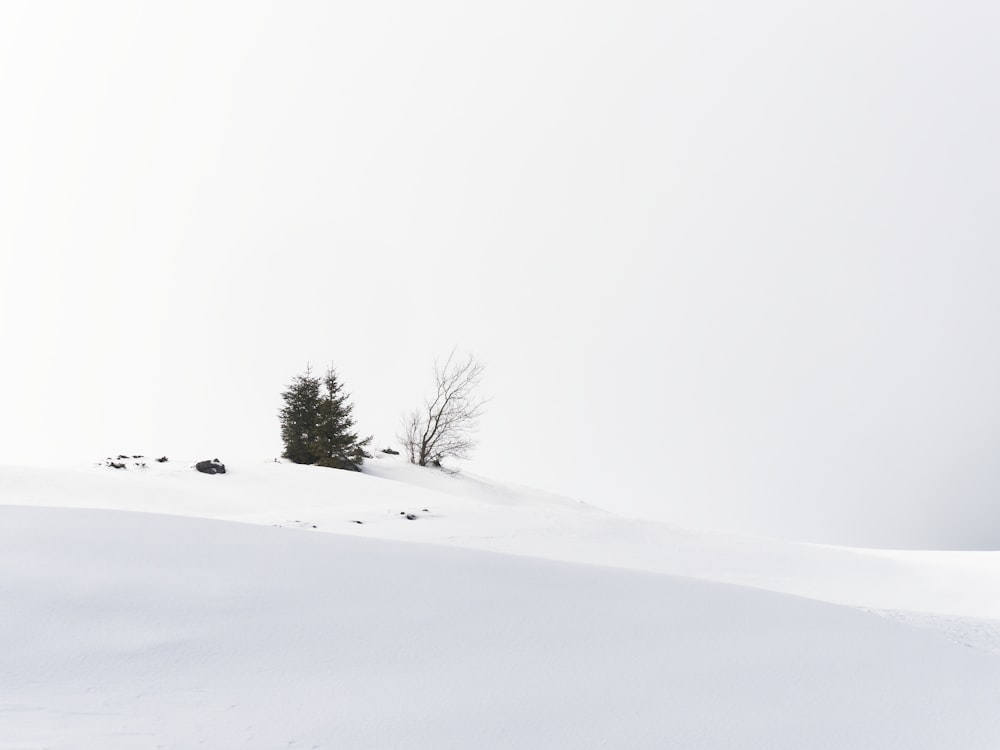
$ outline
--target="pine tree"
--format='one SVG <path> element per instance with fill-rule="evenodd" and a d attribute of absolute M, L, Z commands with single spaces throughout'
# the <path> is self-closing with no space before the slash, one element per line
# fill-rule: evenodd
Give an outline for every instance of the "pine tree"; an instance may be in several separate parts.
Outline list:
<path fill-rule="evenodd" d="M 311 464 L 316 463 L 317 458 L 313 453 L 311 447 L 318 437 L 318 428 L 321 406 L 320 390 L 321 380 L 311 375 L 311 368 L 307 367 L 305 374 L 296 376 L 293 381 L 281 395 L 285 403 L 279 413 L 282 438 L 285 447 L 283 456 L 296 463 Z"/>
<path fill-rule="evenodd" d="M 316 456 L 318 465 L 342 469 L 359 470 L 366 456 L 365 448 L 372 440 L 371 436 L 361 440 L 354 431 L 353 406 L 348 403 L 349 394 L 345 393 L 334 369 L 329 367 L 323 379 L 325 390 L 320 402 L 317 436 L 311 445 L 312 454 Z"/>
<path fill-rule="evenodd" d="M 361 440 L 354 431 L 353 408 L 334 370 L 330 368 L 322 379 L 313 377 L 308 369 L 305 375 L 298 376 L 283 394 L 285 405 L 280 412 L 283 439 L 285 446 L 284 456 L 297 463 L 304 463 L 358 471 L 366 457 L 365 448 L 372 440 L 371 436 Z"/>

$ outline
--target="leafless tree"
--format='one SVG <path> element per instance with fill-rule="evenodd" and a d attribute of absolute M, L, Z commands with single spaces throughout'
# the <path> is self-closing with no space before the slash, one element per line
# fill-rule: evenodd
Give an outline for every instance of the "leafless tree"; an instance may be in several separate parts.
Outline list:
<path fill-rule="evenodd" d="M 410 462 L 422 466 L 439 465 L 446 458 L 467 459 L 477 443 L 475 435 L 486 401 L 478 392 L 484 366 L 471 355 L 464 359 L 456 360 L 454 350 L 443 364 L 434 362 L 435 395 L 426 400 L 423 408 L 415 410 L 404 417 L 399 438 L 406 450 Z"/>

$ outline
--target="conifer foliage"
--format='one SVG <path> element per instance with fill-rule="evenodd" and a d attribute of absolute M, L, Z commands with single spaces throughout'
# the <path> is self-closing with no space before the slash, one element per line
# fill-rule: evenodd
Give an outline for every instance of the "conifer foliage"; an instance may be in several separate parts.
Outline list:
<path fill-rule="evenodd" d="M 283 455 L 295 463 L 310 464 L 358 471 L 367 455 L 364 450 L 373 437 L 360 439 L 354 429 L 353 409 L 334 369 L 330 367 L 322 378 L 313 375 L 308 367 L 305 373 L 297 376 L 282 394 L 284 405 L 279 412 L 282 438 L 285 447 Z"/>
<path fill-rule="evenodd" d="M 318 436 L 320 393 L 320 379 L 312 375 L 311 368 L 307 368 L 305 373 L 297 376 L 282 394 L 284 405 L 279 413 L 282 437 L 285 448 L 282 455 L 296 463 L 313 464 L 317 460 L 313 455 L 311 446 Z"/>

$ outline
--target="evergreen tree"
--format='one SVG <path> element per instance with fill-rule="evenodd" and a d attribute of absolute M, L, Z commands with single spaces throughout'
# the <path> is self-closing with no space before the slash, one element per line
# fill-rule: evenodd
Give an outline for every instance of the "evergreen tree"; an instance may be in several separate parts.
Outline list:
<path fill-rule="evenodd" d="M 358 471 L 366 457 L 365 448 L 372 440 L 371 436 L 361 440 L 353 429 L 352 405 L 348 403 L 349 394 L 345 394 L 335 372 L 331 367 L 322 379 L 313 377 L 308 369 L 305 375 L 298 376 L 283 394 L 285 404 L 280 413 L 283 440 L 285 445 L 284 456 L 297 463 L 304 463 Z"/>
<path fill-rule="evenodd" d="M 366 456 L 364 448 L 372 441 L 371 435 L 361 441 L 354 430 L 353 405 L 348 403 L 349 394 L 345 393 L 335 371 L 329 367 L 323 379 L 325 391 L 321 399 L 319 412 L 318 433 L 311 446 L 312 452 L 316 457 L 319 465 L 336 468 L 358 470 Z"/>
<path fill-rule="evenodd" d="M 321 403 L 320 392 L 321 380 L 311 375 L 311 368 L 307 367 L 305 374 L 296 376 L 290 386 L 281 394 L 285 404 L 279 412 L 282 440 L 285 446 L 283 456 L 296 463 L 311 464 L 316 463 L 317 459 L 312 452 L 312 446 L 318 436 Z"/>

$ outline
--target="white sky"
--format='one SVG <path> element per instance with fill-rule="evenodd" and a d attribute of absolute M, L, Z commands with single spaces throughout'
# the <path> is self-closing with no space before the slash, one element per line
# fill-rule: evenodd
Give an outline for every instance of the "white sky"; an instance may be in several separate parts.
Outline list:
<path fill-rule="evenodd" d="M 427 390 L 431 361 L 457 344 L 485 359 L 492 403 L 472 470 L 561 492 L 626 513 L 821 541 L 879 545 L 1000 546 L 1000 319 L 997 197 L 1000 193 L 1000 6 L 991 2 L 504 2 L 227 3 L 25 2 L 0 5 L 0 458 L 10 464 L 57 453 L 88 460 L 122 451 L 217 456 L 277 456 L 279 391 L 306 363 L 335 365 L 353 396 L 360 429 L 389 445 L 400 417 Z"/>

